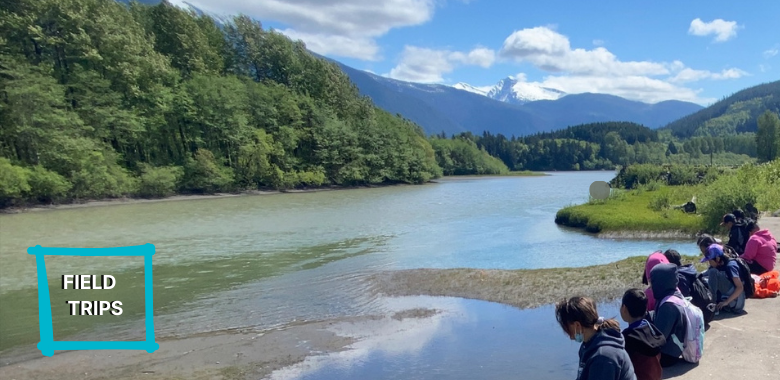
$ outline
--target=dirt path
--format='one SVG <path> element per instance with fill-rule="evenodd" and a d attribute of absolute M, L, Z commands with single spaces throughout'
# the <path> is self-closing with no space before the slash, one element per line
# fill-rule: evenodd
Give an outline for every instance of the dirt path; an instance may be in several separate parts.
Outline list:
<path fill-rule="evenodd" d="M 747 299 L 745 309 L 748 313 L 738 317 L 725 313 L 717 317 L 705 335 L 704 355 L 697 366 L 685 364 L 667 369 L 664 374 L 666 379 L 698 380 L 703 379 L 780 379 L 780 297 L 769 299 Z M 776 238 L 780 237 L 780 217 L 766 217 L 759 220 L 760 227 L 769 229 Z"/>

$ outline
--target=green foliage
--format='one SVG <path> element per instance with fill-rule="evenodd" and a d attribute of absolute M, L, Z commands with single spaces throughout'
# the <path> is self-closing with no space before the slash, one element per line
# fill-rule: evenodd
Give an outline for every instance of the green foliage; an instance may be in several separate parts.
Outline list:
<path fill-rule="evenodd" d="M 184 172 L 183 168 L 174 166 L 168 167 L 152 167 L 147 165 L 143 165 L 142 173 L 140 177 L 140 185 L 138 195 L 146 197 L 163 197 L 173 195 L 176 191 L 177 185 L 183 176 Z"/>
<path fill-rule="evenodd" d="M 584 204 L 565 207 L 557 212 L 555 222 L 562 225 L 584 229 L 590 232 L 615 231 L 635 231 L 639 232 L 672 231 L 680 231 L 685 233 L 694 234 L 701 229 L 701 218 L 697 215 L 687 214 L 679 210 L 668 210 L 662 207 L 657 211 L 648 206 L 655 198 L 660 206 L 667 202 L 671 204 L 681 204 L 690 199 L 697 192 L 696 188 L 682 185 L 679 192 L 673 192 L 671 187 L 664 187 L 655 192 L 638 193 L 634 190 L 626 192 L 621 196 L 616 196 L 605 201 L 589 202 Z"/>
<path fill-rule="evenodd" d="M 756 135 L 757 152 L 759 161 L 762 162 L 772 161 L 780 156 L 780 119 L 777 114 L 776 114 L 768 110 L 758 118 L 758 131 Z"/>
<path fill-rule="evenodd" d="M 211 151 L 204 149 L 200 149 L 195 154 L 194 159 L 188 160 L 184 167 L 184 172 L 183 187 L 194 192 L 205 193 L 212 193 L 220 191 L 229 191 L 233 178 L 232 171 L 217 160 Z"/>
<path fill-rule="evenodd" d="M 364 98 L 337 65 L 311 55 L 301 41 L 292 41 L 278 32 L 264 30 L 259 23 L 244 16 L 236 17 L 221 29 L 211 18 L 183 10 L 165 2 L 152 6 L 135 3 L 126 6 L 110 0 L 19 0 L 0 12 L 0 137 L 0 157 L 5 158 L 2 188 L 3 203 L 131 196 L 166 196 L 176 191 L 197 193 L 265 188 L 285 189 L 305 186 L 421 183 L 442 175 L 433 150 L 417 125 L 377 109 L 368 98 Z"/>
<path fill-rule="evenodd" d="M 747 132 L 755 132 L 757 128 L 757 118 L 768 109 L 777 112 L 780 108 L 780 81 L 770 82 L 743 90 L 721 100 L 710 106 L 691 115 L 682 118 L 662 128 L 662 130 L 671 130 L 675 137 L 686 138 L 696 135 L 703 136 L 722 136 L 728 134 Z"/>
<path fill-rule="evenodd" d="M 483 149 L 478 148 L 476 143 L 471 140 L 463 138 L 443 139 L 433 137 L 430 141 L 436 155 L 437 164 L 442 168 L 444 175 L 471 175 L 494 174 L 506 174 L 510 171 L 505 164 L 500 160 L 491 156 Z"/>
<path fill-rule="evenodd" d="M 665 210 L 669 208 L 671 204 L 670 198 L 668 193 L 664 192 L 665 193 L 658 194 L 652 197 L 648 205 L 649 208 L 654 211 L 661 211 Z"/>
<path fill-rule="evenodd" d="M 29 172 L 28 177 L 28 182 L 30 186 L 30 197 L 36 200 L 44 202 L 50 202 L 64 197 L 72 187 L 72 184 L 64 177 L 54 172 L 50 171 L 39 165 L 35 165 Z"/>
<path fill-rule="evenodd" d="M 13 165 L 8 159 L 0 157 L 0 201 L 3 200 L 7 201 L 12 199 L 21 197 L 24 194 L 30 191 L 30 186 L 27 179 L 28 174 L 25 168 Z"/>
<path fill-rule="evenodd" d="M 702 192 L 700 197 L 701 209 L 707 228 L 713 231 L 717 229 L 723 215 L 737 208 L 744 208 L 747 203 L 753 204 L 757 209 L 765 211 L 772 211 L 780 208 L 780 160 L 775 160 L 771 162 L 759 165 L 744 165 L 734 172 L 721 176 L 706 187 Z"/>
<path fill-rule="evenodd" d="M 481 137 L 468 133 L 463 133 L 457 136 L 473 141 L 491 155 L 500 158 L 511 170 L 581 170 L 608 169 L 635 164 L 737 165 L 752 161 L 751 156 L 755 156 L 755 140 L 750 133 L 735 136 L 715 137 L 697 137 L 675 142 L 670 132 L 660 133 L 637 124 L 617 122 L 613 123 L 598 123 L 582 125 L 559 131 L 546 133 L 525 137 L 508 139 L 502 135 L 493 135 L 486 131 Z M 677 145 L 682 145 L 682 151 L 677 151 Z M 663 142 L 659 136 L 664 136 Z"/>
<path fill-rule="evenodd" d="M 617 175 L 611 181 L 611 186 L 628 189 L 642 188 L 647 191 L 649 186 L 656 187 L 662 185 L 677 186 L 686 185 L 707 184 L 711 183 L 720 176 L 728 172 L 728 168 L 722 167 L 683 165 L 676 164 L 668 165 L 637 164 L 621 168 Z"/>

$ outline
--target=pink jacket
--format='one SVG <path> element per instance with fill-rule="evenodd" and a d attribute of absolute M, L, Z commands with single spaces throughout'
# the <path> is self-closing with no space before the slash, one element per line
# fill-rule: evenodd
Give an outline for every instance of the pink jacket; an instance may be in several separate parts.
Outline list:
<path fill-rule="evenodd" d="M 750 237 L 746 245 L 745 251 L 741 257 L 747 261 L 754 261 L 756 262 L 768 271 L 772 271 L 776 262 L 777 248 L 777 242 L 767 229 L 759 230 Z"/>
<path fill-rule="evenodd" d="M 645 271 L 645 275 L 649 283 L 650 276 L 650 272 L 652 268 L 659 264 L 664 263 L 669 263 L 668 259 L 659 251 L 658 251 L 651 254 L 648 258 L 646 264 Z M 656 301 L 653 294 L 652 287 L 648 286 L 648 288 L 644 290 L 648 300 L 647 310 L 654 310 L 655 308 Z"/>

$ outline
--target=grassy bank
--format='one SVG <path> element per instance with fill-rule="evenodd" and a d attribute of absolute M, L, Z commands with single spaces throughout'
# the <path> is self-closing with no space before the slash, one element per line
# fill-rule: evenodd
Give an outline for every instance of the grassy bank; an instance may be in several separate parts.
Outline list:
<path fill-rule="evenodd" d="M 663 232 L 672 235 L 692 235 L 703 229 L 704 224 L 701 217 L 693 214 L 687 214 L 680 210 L 674 210 L 673 205 L 681 205 L 688 201 L 702 189 L 696 186 L 677 186 L 673 187 L 657 185 L 628 191 L 622 190 L 613 190 L 613 194 L 608 200 L 592 200 L 586 204 L 567 206 L 557 212 L 555 220 L 557 224 L 578 228 L 583 228 L 592 233 L 605 232 L 629 231 L 658 233 Z"/>
<path fill-rule="evenodd" d="M 555 302 L 566 297 L 577 295 L 586 295 L 600 302 L 610 301 L 622 296 L 624 291 L 633 287 L 644 288 L 641 282 L 646 256 L 632 257 L 612 263 L 581 268 L 558 268 L 531 270 L 434 269 L 416 269 L 385 272 L 375 275 L 371 279 L 376 293 L 392 296 L 412 296 L 416 295 L 447 296 L 477 299 L 512 305 L 521 308 L 532 308 Z M 697 257 L 683 256 L 683 263 L 698 262 Z M 699 270 L 704 270 L 703 264 L 697 264 Z"/>

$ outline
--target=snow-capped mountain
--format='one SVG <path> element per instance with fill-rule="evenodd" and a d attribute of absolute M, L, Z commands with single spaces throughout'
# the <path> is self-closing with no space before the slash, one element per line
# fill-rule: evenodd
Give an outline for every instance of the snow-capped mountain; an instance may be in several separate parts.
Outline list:
<path fill-rule="evenodd" d="M 487 96 L 488 92 L 493 90 L 494 86 L 489 86 L 477 87 L 470 85 L 466 83 L 461 82 L 451 86 L 454 88 L 466 91 L 485 96 Z"/>
<path fill-rule="evenodd" d="M 451 86 L 454 88 L 482 95 L 500 101 L 509 103 L 520 104 L 540 100 L 556 100 L 566 95 L 566 93 L 556 89 L 539 86 L 539 84 L 529 83 L 510 76 L 500 81 L 495 85 L 491 87 L 477 87 L 461 82 Z"/>

